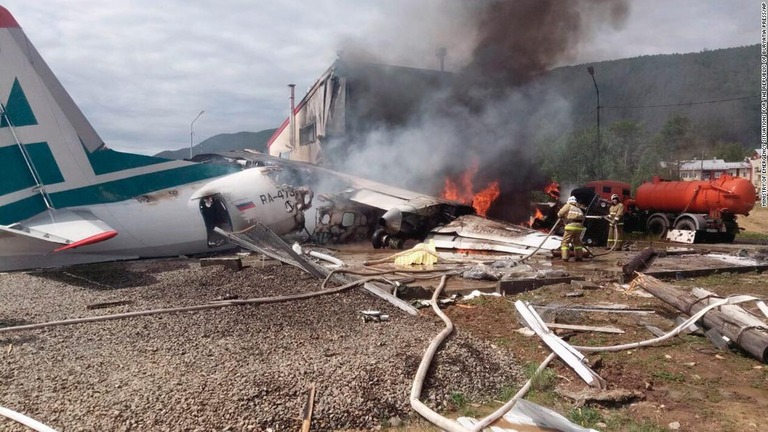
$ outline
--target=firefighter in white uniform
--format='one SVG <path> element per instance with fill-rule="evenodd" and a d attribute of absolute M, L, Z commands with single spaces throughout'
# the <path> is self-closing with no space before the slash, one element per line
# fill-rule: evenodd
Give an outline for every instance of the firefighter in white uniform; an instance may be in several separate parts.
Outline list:
<path fill-rule="evenodd" d="M 609 223 L 609 230 L 607 248 L 617 250 L 622 250 L 623 225 L 624 207 L 620 200 L 619 196 L 617 194 L 613 194 L 611 198 L 612 204 L 609 210 L 609 215 L 608 219 Z"/>

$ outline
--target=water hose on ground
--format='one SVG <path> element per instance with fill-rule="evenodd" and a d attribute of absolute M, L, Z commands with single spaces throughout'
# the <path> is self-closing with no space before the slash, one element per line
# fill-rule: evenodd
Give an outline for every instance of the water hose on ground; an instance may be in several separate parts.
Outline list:
<path fill-rule="evenodd" d="M 626 344 L 605 347 L 583 346 L 573 346 L 576 350 L 587 352 L 619 351 L 647 346 L 665 341 L 677 335 L 699 320 L 709 311 L 713 309 L 724 305 L 735 304 L 751 301 L 759 301 L 762 299 L 747 295 L 737 295 L 710 304 L 686 320 L 666 334 L 659 337 L 643 341 Z"/>
<path fill-rule="evenodd" d="M 614 241 L 613 244 L 608 251 L 601 253 L 597 254 L 593 254 L 589 249 L 587 249 L 592 257 L 602 256 L 614 251 L 618 242 L 618 241 Z M 618 226 L 615 222 L 615 224 L 613 224 L 611 228 L 613 231 L 613 238 L 616 240 L 618 239 Z"/>
<path fill-rule="evenodd" d="M 38 421 L 17 412 L 4 407 L 0 406 L 0 415 L 8 418 L 24 425 L 38 432 L 55 432 L 57 431 L 45 425 Z"/>
<path fill-rule="evenodd" d="M 367 277 L 341 286 L 308 293 L 302 293 L 279 296 L 236 300 L 229 300 L 217 301 L 206 304 L 191 306 L 139 311 L 109 315 L 64 320 L 10 327 L 0 328 L 0 334 L 10 332 L 22 330 L 29 330 L 57 326 L 106 321 L 141 316 L 146 316 L 167 313 L 186 312 L 248 304 L 266 304 L 306 299 L 319 296 L 338 293 L 368 282 L 375 281 L 390 283 L 387 279 L 379 277 Z"/>
<path fill-rule="evenodd" d="M 534 380 L 557 355 L 552 352 L 541 364 L 515 396 L 494 412 L 481 420 L 470 428 L 466 428 L 455 421 L 442 416 L 429 408 L 419 400 L 426 375 L 437 349 L 453 330 L 453 324 L 447 316 L 438 306 L 438 298 L 446 283 L 448 276 L 443 276 L 431 299 L 432 308 L 445 324 L 446 326 L 432 341 L 425 352 L 414 379 L 409 399 L 412 408 L 429 421 L 443 430 L 450 432 L 477 432 L 484 429 L 507 413 L 530 388 Z"/>
<path fill-rule="evenodd" d="M 539 250 L 540 250 L 543 245 L 549 237 L 550 237 L 561 222 L 559 218 L 547 235 L 542 241 L 537 248 L 527 255 L 523 257 L 518 261 L 521 262 L 521 263 L 528 259 L 532 256 Z"/>

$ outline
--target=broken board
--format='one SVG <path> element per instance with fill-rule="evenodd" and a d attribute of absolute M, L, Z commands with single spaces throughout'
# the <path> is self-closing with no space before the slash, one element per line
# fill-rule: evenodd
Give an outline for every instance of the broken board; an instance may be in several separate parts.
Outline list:
<path fill-rule="evenodd" d="M 696 231 L 686 230 L 669 230 L 667 233 L 666 239 L 673 242 L 682 243 L 693 244 L 695 239 Z"/>

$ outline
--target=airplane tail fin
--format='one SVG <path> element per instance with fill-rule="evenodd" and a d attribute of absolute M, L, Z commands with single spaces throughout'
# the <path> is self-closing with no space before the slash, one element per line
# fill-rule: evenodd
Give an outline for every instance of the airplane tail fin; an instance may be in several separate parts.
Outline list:
<path fill-rule="evenodd" d="M 40 214 L 63 209 L 119 202 L 180 185 L 223 175 L 231 171 L 220 167 L 119 152 L 109 149 L 37 51 L 16 20 L 6 8 L 0 6 L 0 171 L 0 226 L 11 226 Z"/>

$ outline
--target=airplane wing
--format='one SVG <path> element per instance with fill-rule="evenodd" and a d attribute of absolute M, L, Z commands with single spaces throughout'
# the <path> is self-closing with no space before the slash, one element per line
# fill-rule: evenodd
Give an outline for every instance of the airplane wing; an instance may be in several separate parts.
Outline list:
<path fill-rule="evenodd" d="M 0 230 L 17 236 L 23 236 L 63 245 L 53 250 L 57 252 L 104 241 L 114 237 L 119 233 L 89 212 L 84 210 L 51 209 L 24 221 L 10 225 L 0 225 Z"/>
<path fill-rule="evenodd" d="M 518 226 L 503 222 L 491 220 L 472 215 L 466 215 L 458 218 L 450 223 L 430 231 L 427 240 L 433 240 L 437 248 L 444 249 L 460 249 L 489 250 L 517 254 L 527 254 L 539 247 L 545 251 L 551 251 L 560 247 L 561 238 L 554 236 L 549 237 L 545 234 L 526 227 Z"/>
<path fill-rule="evenodd" d="M 436 197 L 358 177 L 319 166 L 245 151 L 234 154 L 219 154 L 229 161 L 239 158 L 247 159 L 251 164 L 280 166 L 286 170 L 275 171 L 276 175 L 289 175 L 275 180 L 295 185 L 306 184 L 310 189 L 322 193 L 323 201 L 330 203 L 322 209 L 328 215 L 327 222 L 322 222 L 315 228 L 331 233 L 347 232 L 362 228 L 351 221 L 345 224 L 343 215 L 353 210 L 348 203 L 372 210 L 367 213 L 369 223 L 373 217 L 375 227 L 371 241 L 374 247 L 401 247 L 406 239 L 426 240 L 433 239 L 437 247 L 443 249 L 464 249 L 485 250 L 516 254 L 527 254 L 540 246 L 543 253 L 560 247 L 560 239 L 554 237 L 546 238 L 546 234 L 524 227 L 476 216 L 472 206 L 459 202 Z M 341 239 L 353 236 L 341 235 L 336 236 Z"/>

